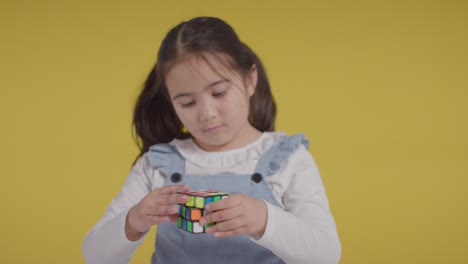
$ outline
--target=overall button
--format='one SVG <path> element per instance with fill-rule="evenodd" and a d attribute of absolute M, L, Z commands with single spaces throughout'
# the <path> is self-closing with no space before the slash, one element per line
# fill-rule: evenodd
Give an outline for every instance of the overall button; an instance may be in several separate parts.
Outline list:
<path fill-rule="evenodd" d="M 180 182 L 182 179 L 182 175 L 180 173 L 176 172 L 177 173 L 173 173 L 170 178 L 171 182 L 176 183 Z"/>
<path fill-rule="evenodd" d="M 263 177 L 260 173 L 254 173 L 251 178 L 252 181 L 256 183 L 260 183 L 262 181 Z"/>

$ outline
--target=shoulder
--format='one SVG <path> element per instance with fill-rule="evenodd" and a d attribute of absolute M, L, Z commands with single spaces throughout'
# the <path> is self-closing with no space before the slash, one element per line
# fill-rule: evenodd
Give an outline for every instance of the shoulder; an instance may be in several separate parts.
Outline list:
<path fill-rule="evenodd" d="M 132 171 L 136 171 L 145 172 L 151 170 L 152 166 L 149 156 L 149 152 L 146 152 L 137 159 L 133 165 L 132 170 Z"/>
<path fill-rule="evenodd" d="M 305 135 L 306 134 L 300 133 L 296 133 L 298 134 L 294 134 L 286 136 L 285 135 L 284 142 L 284 143 L 283 142 L 280 144 L 285 144 L 287 146 L 290 148 L 298 149 L 301 145 L 306 149 L 308 149 L 309 145 L 309 141 Z"/>
<path fill-rule="evenodd" d="M 300 133 L 296 134 L 292 134 L 287 136 L 283 139 L 283 145 L 278 147 L 285 153 L 289 153 L 289 157 L 287 160 L 287 166 L 290 168 L 294 168 L 294 170 L 301 170 L 305 168 L 317 167 L 316 163 L 312 155 L 309 150 L 309 140 L 304 133 Z"/>

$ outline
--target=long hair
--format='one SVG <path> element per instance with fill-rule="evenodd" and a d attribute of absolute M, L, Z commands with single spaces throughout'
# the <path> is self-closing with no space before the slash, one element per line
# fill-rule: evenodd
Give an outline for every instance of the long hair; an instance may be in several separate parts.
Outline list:
<path fill-rule="evenodd" d="M 170 100 L 165 82 L 165 76 L 174 64 L 190 55 L 198 55 L 209 54 L 219 58 L 220 63 L 227 60 L 221 60 L 220 56 L 227 58 L 231 69 L 238 71 L 244 77 L 255 65 L 258 76 L 254 94 L 250 99 L 249 105 L 250 109 L 248 120 L 255 128 L 262 132 L 267 131 L 273 131 L 275 124 L 276 106 L 263 65 L 257 55 L 245 44 L 241 42 L 233 28 L 221 19 L 212 17 L 198 17 L 181 23 L 169 31 L 163 40 L 159 50 L 156 63 L 150 72 L 144 84 L 143 90 L 136 101 L 132 123 L 136 134 L 135 140 L 139 148 L 140 152 L 135 161 L 149 150 L 149 146 L 160 143 L 167 143 L 175 138 L 182 139 L 190 137 L 189 133 L 183 131 L 183 125 L 177 116 Z"/>

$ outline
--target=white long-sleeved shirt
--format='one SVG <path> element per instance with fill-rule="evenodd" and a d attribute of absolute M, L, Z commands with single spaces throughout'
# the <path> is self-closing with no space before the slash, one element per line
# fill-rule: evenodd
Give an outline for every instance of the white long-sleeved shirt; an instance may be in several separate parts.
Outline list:
<path fill-rule="evenodd" d="M 259 240 L 251 239 L 257 243 L 269 249 L 287 263 L 299 264 L 304 263 L 338 263 L 341 253 L 341 247 L 334 219 L 330 211 L 328 201 L 319 171 L 313 158 L 305 147 L 301 145 L 282 166 L 278 172 L 265 178 L 277 201 L 281 204 L 283 208 L 278 207 L 266 202 L 268 215 L 266 230 Z M 88 264 L 111 264 L 128 263 L 137 247 L 142 243 L 144 237 L 134 242 L 128 240 L 124 231 L 126 216 L 129 210 L 150 192 L 163 186 L 164 178 L 160 171 L 151 165 L 148 157 L 145 153 L 137 162 L 129 174 L 119 194 L 113 199 L 102 217 L 86 236 L 83 245 L 83 253 Z M 193 175 L 206 175 L 223 173 L 244 174 L 249 174 L 253 173 L 262 154 L 271 147 L 280 136 L 285 134 L 280 132 L 265 132 L 256 141 L 241 148 L 219 152 L 207 152 L 198 147 L 191 139 L 183 140 L 174 140 L 170 143 L 176 146 L 178 150 L 185 159 L 185 173 Z"/>

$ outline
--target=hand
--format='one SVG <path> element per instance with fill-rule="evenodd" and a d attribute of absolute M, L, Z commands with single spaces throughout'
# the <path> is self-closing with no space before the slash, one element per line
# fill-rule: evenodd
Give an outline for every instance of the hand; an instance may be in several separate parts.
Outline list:
<path fill-rule="evenodd" d="M 236 195 L 231 195 L 227 198 L 217 202 L 211 203 L 206 206 L 206 210 L 212 212 L 201 218 L 200 224 L 204 225 L 215 222 L 216 224 L 206 229 L 206 233 L 212 233 L 215 237 L 219 238 L 246 234 L 257 239 L 263 236 L 267 221 L 267 209 L 266 204 L 262 201 L 243 194 L 234 194 Z"/>
<path fill-rule="evenodd" d="M 134 241 L 138 240 L 151 226 L 171 221 L 175 222 L 177 221 L 178 209 L 175 205 L 185 203 L 188 199 L 188 195 L 178 194 L 178 192 L 186 192 L 190 190 L 190 187 L 183 185 L 168 185 L 156 190 L 148 193 L 139 203 L 132 207 L 127 215 L 125 227 L 125 231 L 128 239 Z"/>

